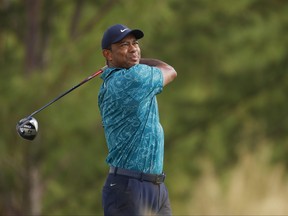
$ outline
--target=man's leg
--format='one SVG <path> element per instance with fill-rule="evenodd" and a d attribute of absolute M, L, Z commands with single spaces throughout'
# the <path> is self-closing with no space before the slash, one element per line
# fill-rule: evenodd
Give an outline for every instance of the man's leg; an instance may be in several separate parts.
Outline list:
<path fill-rule="evenodd" d="M 160 189 L 160 195 L 159 199 L 160 203 L 160 208 L 158 213 L 157 214 L 157 215 L 170 216 L 172 215 L 172 213 L 169 197 L 168 191 L 164 183 L 163 183 L 159 185 Z"/>
<path fill-rule="evenodd" d="M 172 215 L 171 210 L 167 189 L 163 183 L 158 185 L 151 182 L 144 181 L 119 175 L 109 174 L 109 175 L 103 188 L 102 194 L 102 198 L 104 211 L 104 215 L 163 215 L 167 216 Z"/>
<path fill-rule="evenodd" d="M 105 216 L 118 215 L 139 215 L 138 211 L 137 204 L 133 198 L 133 191 L 130 190 L 128 186 L 129 186 L 129 178 L 124 176 L 109 174 L 109 175 L 106 180 L 105 184 L 102 191 L 102 202 Z"/>

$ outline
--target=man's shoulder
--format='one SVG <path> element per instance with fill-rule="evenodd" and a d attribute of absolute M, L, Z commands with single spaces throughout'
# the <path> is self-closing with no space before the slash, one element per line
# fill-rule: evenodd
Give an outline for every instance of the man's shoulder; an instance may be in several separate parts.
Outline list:
<path fill-rule="evenodd" d="M 144 64 L 139 64 L 135 65 L 128 69 L 134 71 L 139 71 L 137 72 L 141 71 L 146 71 L 144 72 L 152 71 L 150 72 L 155 71 L 161 71 L 159 68 L 151 66 Z"/>

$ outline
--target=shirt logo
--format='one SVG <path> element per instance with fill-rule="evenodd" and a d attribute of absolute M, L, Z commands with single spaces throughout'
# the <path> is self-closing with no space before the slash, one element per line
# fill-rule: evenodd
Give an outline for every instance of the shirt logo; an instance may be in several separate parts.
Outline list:
<path fill-rule="evenodd" d="M 126 28 L 124 29 L 120 29 L 121 34 L 122 33 L 126 31 L 127 30 L 129 29 Z"/>

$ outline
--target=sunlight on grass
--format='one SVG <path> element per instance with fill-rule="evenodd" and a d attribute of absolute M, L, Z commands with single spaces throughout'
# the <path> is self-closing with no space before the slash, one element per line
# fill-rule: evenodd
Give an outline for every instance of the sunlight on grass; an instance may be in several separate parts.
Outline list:
<path fill-rule="evenodd" d="M 284 166 L 276 165 L 272 166 L 267 163 L 268 151 L 264 150 L 255 154 L 247 153 L 243 154 L 238 164 L 223 178 L 219 178 L 215 173 L 211 166 L 207 165 L 206 166 L 203 176 L 197 181 L 196 186 L 192 194 L 188 209 L 189 215 L 288 215 L 288 183 L 285 174 Z"/>

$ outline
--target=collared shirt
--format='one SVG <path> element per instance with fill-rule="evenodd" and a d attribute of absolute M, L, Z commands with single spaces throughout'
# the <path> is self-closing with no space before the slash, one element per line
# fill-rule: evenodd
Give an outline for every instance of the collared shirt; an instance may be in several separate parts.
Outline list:
<path fill-rule="evenodd" d="M 164 143 L 164 133 L 161 125 L 159 121 L 159 115 L 156 97 L 163 89 L 163 75 L 159 68 L 138 64 L 128 69 L 107 68 L 101 76 L 103 83 L 100 89 L 98 97 L 98 103 L 104 128 L 106 140 L 109 152 L 106 161 L 111 166 L 138 171 L 146 173 L 156 174 L 160 174 L 163 169 Z"/>

